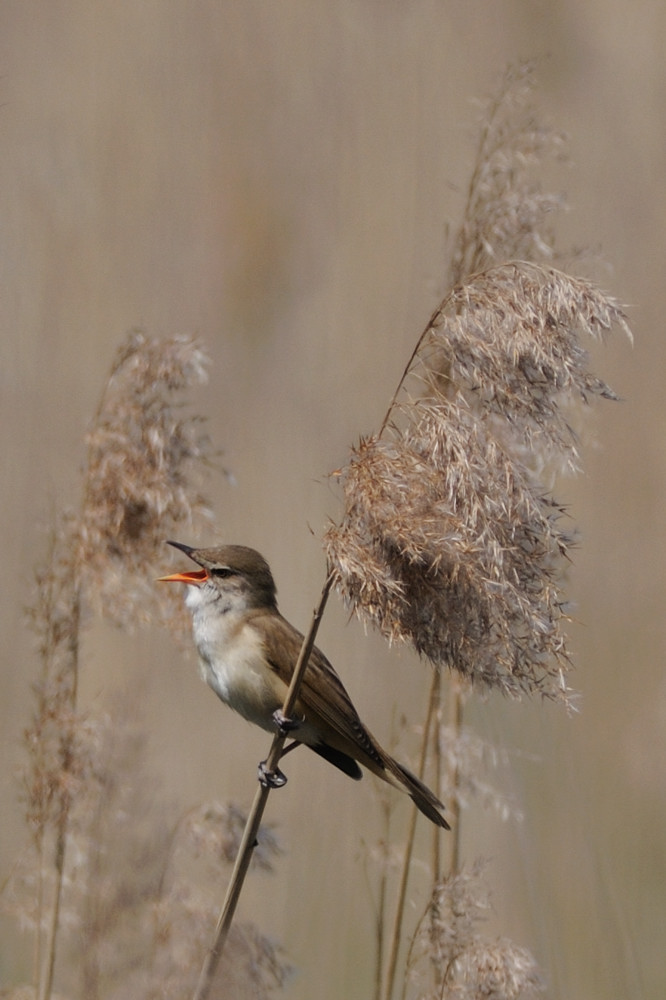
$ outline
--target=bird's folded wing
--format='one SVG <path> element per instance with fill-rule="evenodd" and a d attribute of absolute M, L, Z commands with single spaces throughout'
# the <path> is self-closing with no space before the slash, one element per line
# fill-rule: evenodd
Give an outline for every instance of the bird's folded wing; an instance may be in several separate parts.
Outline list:
<path fill-rule="evenodd" d="M 342 740 L 351 744 L 383 769 L 386 762 L 358 715 L 348 694 L 336 672 L 322 652 L 314 646 L 303 680 L 298 697 L 306 712 L 310 710 L 327 724 Z M 264 630 L 266 654 L 271 666 L 285 683 L 289 684 L 304 638 L 288 621 L 279 614 L 271 617 L 271 627 Z"/>

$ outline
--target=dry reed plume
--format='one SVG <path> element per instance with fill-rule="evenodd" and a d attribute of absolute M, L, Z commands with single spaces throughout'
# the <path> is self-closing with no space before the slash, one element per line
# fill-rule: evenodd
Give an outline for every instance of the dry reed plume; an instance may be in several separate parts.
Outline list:
<path fill-rule="evenodd" d="M 342 473 L 345 507 L 343 520 L 328 529 L 324 544 L 341 593 L 356 613 L 392 640 L 405 640 L 437 667 L 449 666 L 471 681 L 515 695 L 536 691 L 558 699 L 567 697 L 565 675 L 569 659 L 564 629 L 567 609 L 560 589 L 562 569 L 572 535 L 561 505 L 547 492 L 553 469 L 578 469 L 577 437 L 572 423 L 577 403 L 598 396 L 615 399 L 613 391 L 591 371 L 583 339 L 599 340 L 615 325 L 628 332 L 625 316 L 617 303 L 585 279 L 570 276 L 543 263 L 554 256 L 553 210 L 563 207 L 562 197 L 542 192 L 533 174 L 546 155 L 562 153 L 564 136 L 540 124 L 533 102 L 534 68 L 528 63 L 507 69 L 495 97 L 486 102 L 475 166 L 470 181 L 463 221 L 454 243 L 450 272 L 452 286 L 419 338 L 379 433 L 358 443 Z"/>
<path fill-rule="evenodd" d="M 233 806 L 208 805 L 175 822 L 156 799 L 142 763 L 143 733 L 129 698 L 97 719 L 81 712 L 77 703 L 82 635 L 95 610 L 122 629 L 158 617 L 180 622 L 181 606 L 155 585 L 165 536 L 197 530 L 210 518 L 210 506 L 201 492 L 203 477 L 215 458 L 199 417 L 186 407 L 188 392 L 206 378 L 207 358 L 192 338 L 151 339 L 134 331 L 119 348 L 89 433 L 80 510 L 60 516 L 51 532 L 47 557 L 36 573 L 35 596 L 28 615 L 38 638 L 40 673 L 35 689 L 35 713 L 25 735 L 28 761 L 24 777 L 24 800 L 34 848 L 24 854 L 6 893 L 5 902 L 35 929 L 34 997 L 52 998 L 57 974 L 68 996 L 97 1000 L 131 996 L 180 997 L 191 990 L 202 959 L 206 928 L 213 918 L 213 904 L 202 887 L 213 877 L 217 880 L 236 850 L 243 818 Z M 279 949 L 249 925 L 237 928 L 216 989 L 217 997 L 268 997 L 283 980 L 287 969 Z M 256 864 L 268 870 L 277 848 L 274 837 L 263 829 Z"/>
<path fill-rule="evenodd" d="M 133 332 L 119 349 L 87 439 L 88 453 L 75 556 L 83 584 L 108 618 L 125 626 L 160 612 L 158 601 L 166 599 L 154 586 L 166 532 L 192 531 L 210 521 L 210 505 L 201 492 L 202 475 L 215 459 L 203 427 L 203 419 L 185 408 L 185 393 L 207 379 L 208 358 L 192 338 L 150 339 L 140 332 Z"/>
<path fill-rule="evenodd" d="M 574 467 L 577 463 L 576 438 L 569 421 L 569 400 L 599 395 L 614 399 L 612 390 L 590 372 L 580 334 L 599 338 L 615 324 L 626 326 L 622 312 L 613 301 L 585 281 L 533 264 L 512 261 L 471 277 L 446 297 L 423 333 L 399 388 L 411 377 L 423 389 L 421 397 L 394 400 L 381 433 L 359 443 L 343 473 L 345 513 L 341 524 L 328 528 L 325 547 L 340 590 L 355 612 L 392 640 L 407 640 L 437 667 L 451 666 L 469 680 L 513 694 L 537 691 L 552 698 L 566 697 L 567 645 L 562 623 L 566 618 L 559 582 L 564 558 L 572 540 L 562 526 L 563 509 L 538 482 L 545 463 L 554 456 Z"/>
<path fill-rule="evenodd" d="M 419 922 L 410 944 L 406 961 L 407 979 L 414 988 L 417 1000 L 476 1000 L 481 997 L 497 1000 L 529 1000 L 544 993 L 545 987 L 536 963 L 527 950 L 502 937 L 493 939 L 481 933 L 480 926 L 490 911 L 490 899 L 483 877 L 483 865 L 477 863 L 469 870 L 450 875 L 436 884 L 428 908 Z M 437 988 L 423 988 L 423 980 L 428 980 L 429 969 L 434 964 L 442 971 Z"/>
<path fill-rule="evenodd" d="M 541 192 L 535 172 L 546 155 L 561 155 L 564 137 L 539 123 L 533 101 L 533 66 L 526 64 L 507 70 L 496 95 L 486 105 L 462 223 L 453 246 L 449 271 L 451 287 L 420 336 L 378 433 L 359 441 L 342 472 L 344 517 L 326 531 L 324 542 L 335 585 L 353 611 L 391 641 L 406 641 L 435 668 L 427 717 L 422 728 L 421 774 L 430 755 L 436 790 L 447 798 L 453 818 L 448 867 L 442 874 L 441 847 L 434 843 L 430 868 L 433 889 L 405 962 L 410 977 L 418 965 L 419 982 L 403 978 L 403 995 L 454 1000 L 490 995 L 497 1000 L 525 1000 L 543 989 L 533 958 L 508 941 L 487 941 L 477 933 L 479 872 L 460 869 L 461 811 L 472 796 L 509 814 L 513 807 L 479 778 L 474 766 L 489 751 L 463 723 L 464 701 L 476 687 L 516 696 L 536 693 L 569 704 L 566 600 L 562 583 L 574 532 L 564 507 L 549 492 L 557 472 L 579 469 L 577 426 L 582 406 L 596 397 L 616 399 L 614 392 L 591 369 L 585 341 L 601 340 L 614 326 L 631 335 L 619 304 L 588 281 L 556 270 L 554 211 L 565 206 L 562 197 Z M 386 867 L 380 873 L 376 999 L 391 1000 L 395 993 L 415 839 L 411 822 L 402 862 L 392 934 L 388 934 Z M 450 667 L 448 684 L 439 674 Z"/>
<path fill-rule="evenodd" d="M 557 259 L 555 224 L 557 213 L 567 207 L 562 195 L 541 190 L 539 172 L 547 160 L 566 159 L 566 136 L 544 123 L 534 100 L 535 65 L 528 61 L 507 67 L 495 92 L 480 104 L 479 138 L 474 166 L 470 176 L 462 219 L 452 250 L 447 285 L 452 288 L 468 277 L 512 258 L 545 263 Z"/>

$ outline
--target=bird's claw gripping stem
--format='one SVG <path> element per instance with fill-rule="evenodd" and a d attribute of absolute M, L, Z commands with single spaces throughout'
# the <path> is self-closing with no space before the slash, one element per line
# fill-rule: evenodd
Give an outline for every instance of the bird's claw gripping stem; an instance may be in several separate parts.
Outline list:
<path fill-rule="evenodd" d="M 276 709 L 273 714 L 272 718 L 280 734 L 286 736 L 301 726 L 303 720 L 296 718 L 286 716 L 281 709 Z"/>
<path fill-rule="evenodd" d="M 275 789 L 283 787 L 287 782 L 287 778 L 279 769 L 269 770 L 266 761 L 262 761 L 258 766 L 258 781 L 265 787 Z"/>
<path fill-rule="evenodd" d="M 287 782 L 287 777 L 278 769 L 270 770 L 267 765 L 267 761 L 262 761 L 258 767 L 258 779 L 263 786 L 274 789 L 283 787 Z M 286 716 L 281 709 L 276 709 L 272 717 L 279 734 L 284 737 L 301 726 L 303 720 Z M 280 757 L 299 744 L 295 741 L 281 751 Z"/>

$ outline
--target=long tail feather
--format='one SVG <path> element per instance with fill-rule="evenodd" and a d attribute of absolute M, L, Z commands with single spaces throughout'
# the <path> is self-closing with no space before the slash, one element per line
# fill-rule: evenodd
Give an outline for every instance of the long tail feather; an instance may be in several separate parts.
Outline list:
<path fill-rule="evenodd" d="M 423 782 L 402 765 L 394 761 L 403 785 L 419 810 L 434 823 L 445 829 L 449 830 L 450 826 L 442 814 L 444 807 L 441 802 Z"/>

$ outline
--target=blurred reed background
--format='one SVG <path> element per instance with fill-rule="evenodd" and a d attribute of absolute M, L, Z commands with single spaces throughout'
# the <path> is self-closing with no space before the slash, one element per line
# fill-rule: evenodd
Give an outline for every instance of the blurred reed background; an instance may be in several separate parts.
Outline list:
<path fill-rule="evenodd" d="M 77 504 L 86 432 L 118 345 L 132 327 L 154 336 L 195 333 L 212 358 L 211 377 L 195 398 L 234 481 L 218 474 L 209 483 L 221 540 L 253 545 L 267 557 L 276 575 L 282 611 L 303 628 L 323 582 L 322 530 L 341 507 L 327 472 L 343 464 L 349 444 L 378 427 L 415 340 L 444 291 L 449 236 L 460 220 L 476 139 L 476 98 L 491 90 L 508 61 L 538 57 L 539 101 L 546 118 L 569 134 L 570 163 L 549 169 L 548 186 L 565 192 L 572 209 L 560 224 L 560 244 L 588 246 L 602 258 L 582 268 L 628 307 L 637 345 L 631 350 L 619 336 L 594 353 L 595 366 L 625 401 L 594 407 L 583 475 L 558 489 L 583 531 L 569 579 L 577 616 L 571 633 L 583 710 L 572 720 L 558 706 L 517 706 L 494 697 L 471 709 L 479 732 L 512 752 L 503 780 L 526 817 L 520 826 L 475 807 L 463 816 L 463 861 L 488 856 L 497 928 L 533 949 L 559 998 L 662 997 L 666 811 L 663 574 L 666 528 L 661 499 L 666 466 L 661 319 L 665 226 L 666 9 L 655 0 L 634 2 L 362 2 L 5 3 L 0 12 L 0 197 L 2 201 L 2 358 L 3 662 L 0 878 L 4 882 L 26 839 L 17 779 L 37 666 L 24 614 L 54 508 Z M 298 970 L 287 994 L 298 999 L 368 996 L 374 960 L 369 935 L 368 854 L 381 831 L 381 806 L 370 779 L 357 786 L 313 759 L 290 759 L 290 785 L 268 804 L 284 850 L 273 876 L 256 875 L 241 903 L 242 914 L 283 943 Z M 149 765 L 161 795 L 182 810 L 211 798 L 248 803 L 267 738 L 224 711 L 196 676 L 195 665 L 157 628 L 124 635 L 98 623 L 88 634 L 80 701 L 94 712 L 115 692 L 132 686 L 148 736 Z M 387 744 L 399 711 L 419 719 L 427 697 L 428 667 L 418 688 L 411 656 L 362 631 L 333 600 L 319 636 L 371 729 Z M 0 981 L 7 985 L 30 977 L 30 944 L 11 917 L 2 916 Z M 299 840 L 302 818 L 319 831 L 315 854 L 305 857 Z M 216 538 L 182 538 L 211 545 Z"/>

